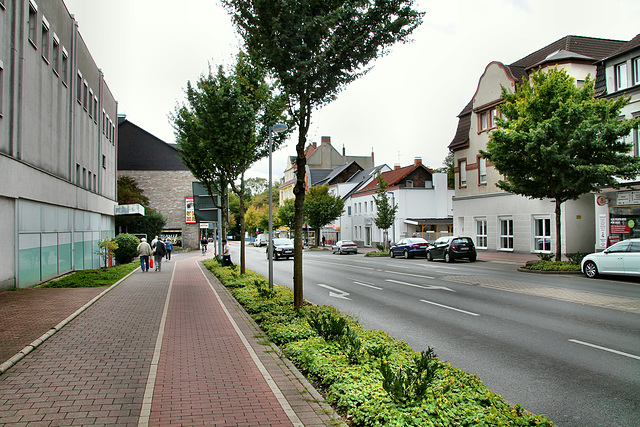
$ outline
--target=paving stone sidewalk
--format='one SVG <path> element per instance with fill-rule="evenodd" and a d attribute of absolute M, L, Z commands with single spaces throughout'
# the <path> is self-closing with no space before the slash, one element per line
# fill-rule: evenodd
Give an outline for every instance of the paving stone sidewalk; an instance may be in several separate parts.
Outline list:
<path fill-rule="evenodd" d="M 274 348 L 265 342 L 259 330 L 245 312 L 211 274 L 200 266 L 201 255 L 181 254 L 163 265 L 163 271 L 142 273 L 138 270 L 86 307 L 54 334 L 0 375 L 0 426 L 37 425 L 54 426 L 69 425 L 108 425 L 321 426 L 344 424 L 306 379 Z M 60 322 L 50 316 L 67 316 L 106 290 L 96 289 L 83 293 L 69 288 L 67 304 L 41 304 L 49 298 L 61 298 L 56 294 L 33 289 L 31 293 L 8 295 L 0 292 L 0 310 L 5 311 L 5 304 L 15 311 L 21 298 L 30 298 L 31 306 L 22 300 L 23 318 L 44 319 L 40 314 L 48 313 L 50 317 L 39 326 L 35 320 L 30 323 L 31 332 L 19 331 L 19 338 L 11 339 L 17 330 L 5 327 L 7 318 L 1 314 L 0 345 L 10 344 L 13 352 L 18 342 L 30 342 Z"/>

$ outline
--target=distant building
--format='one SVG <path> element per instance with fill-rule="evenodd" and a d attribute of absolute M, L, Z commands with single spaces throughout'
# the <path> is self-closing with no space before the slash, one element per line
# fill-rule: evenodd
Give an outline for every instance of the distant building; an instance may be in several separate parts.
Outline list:
<path fill-rule="evenodd" d="M 0 249 L 0 290 L 14 287 L 27 287 L 74 270 L 96 268 L 101 265 L 101 258 L 95 254 L 99 239 L 114 236 L 114 215 L 116 199 L 117 102 L 108 87 L 101 71 L 94 61 L 78 30 L 78 25 L 61 0 L 17 0 L 0 3 L 0 187 L 0 235 L 4 236 Z"/>
<path fill-rule="evenodd" d="M 163 235 L 172 239 L 186 249 L 199 249 L 199 225 L 192 216 L 188 215 L 187 204 L 193 204 L 192 182 L 197 181 L 187 167 L 180 161 L 180 155 L 174 146 L 163 141 L 129 121 L 125 116 L 119 116 L 118 121 L 119 147 L 118 156 L 118 177 L 127 176 L 133 178 L 149 200 L 149 207 L 165 215 L 167 219 Z M 128 230 L 117 230 L 118 234 Z"/>

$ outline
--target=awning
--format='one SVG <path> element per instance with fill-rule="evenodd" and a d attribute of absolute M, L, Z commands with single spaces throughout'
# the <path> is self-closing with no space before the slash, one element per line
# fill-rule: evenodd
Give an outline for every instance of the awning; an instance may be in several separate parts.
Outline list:
<path fill-rule="evenodd" d="M 404 220 L 404 223 L 412 225 L 453 225 L 453 218 L 408 218 Z"/>

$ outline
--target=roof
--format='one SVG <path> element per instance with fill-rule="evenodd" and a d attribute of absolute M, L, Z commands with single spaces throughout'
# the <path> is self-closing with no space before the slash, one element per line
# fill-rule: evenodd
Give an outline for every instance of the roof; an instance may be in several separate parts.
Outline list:
<path fill-rule="evenodd" d="M 619 49 L 614 52 L 609 56 L 602 60 L 606 60 L 614 58 L 636 48 L 640 47 L 640 33 L 634 37 L 634 38 L 627 42 L 621 45 Z"/>
<path fill-rule="evenodd" d="M 147 170 L 166 171 L 189 170 L 187 166 L 182 163 L 180 159 L 180 155 L 175 146 L 168 144 L 155 136 L 129 121 L 123 117 L 119 117 L 118 124 L 118 147 L 117 170 Z"/>
<path fill-rule="evenodd" d="M 308 177 L 309 187 L 312 187 L 318 185 L 327 178 L 332 171 L 332 169 L 314 169 L 308 168 L 307 171 Z"/>
<path fill-rule="evenodd" d="M 455 136 L 449 146 L 449 150 L 455 150 L 469 147 L 469 133 L 471 125 L 471 117 L 473 101 L 472 99 L 458 116 L 459 120 L 458 125 Z"/>
<path fill-rule="evenodd" d="M 360 171 L 350 178 L 347 182 L 356 183 L 353 189 L 351 189 L 343 198 L 344 201 L 349 198 L 353 194 L 359 190 L 371 177 L 377 175 L 378 171 L 385 167 L 389 167 L 386 164 L 375 166 L 375 167 Z"/>
<path fill-rule="evenodd" d="M 425 169 L 431 173 L 434 173 L 428 168 L 422 164 L 412 164 L 412 165 L 395 169 L 390 171 L 384 172 L 380 175 L 387 181 L 388 187 L 392 187 L 398 185 L 400 181 L 416 169 L 421 167 Z M 374 180 L 357 192 L 366 192 L 371 191 L 377 188 L 378 184 L 377 180 Z"/>

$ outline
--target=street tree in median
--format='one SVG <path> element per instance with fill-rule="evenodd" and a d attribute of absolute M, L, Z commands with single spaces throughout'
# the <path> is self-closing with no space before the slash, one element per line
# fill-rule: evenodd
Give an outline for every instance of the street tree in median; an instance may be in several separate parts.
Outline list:
<path fill-rule="evenodd" d="M 252 63 L 245 53 L 239 52 L 236 63 L 227 74 L 221 65 L 215 75 L 210 70 L 208 75 L 200 77 L 194 88 L 189 81 L 187 88 L 187 105 L 178 108 L 173 117 L 180 152 L 186 164 L 198 179 L 202 177 L 220 186 L 219 190 L 224 194 L 228 184 L 239 199 L 240 205 L 239 214 L 241 253 L 240 258 L 241 272 L 245 274 L 245 243 L 244 239 L 245 185 L 244 173 L 258 160 L 269 155 L 269 127 L 277 123 L 286 122 L 286 98 L 275 90 L 275 86 L 268 81 L 266 70 Z M 280 133 L 273 136 L 273 147 L 278 148 L 285 140 L 287 133 Z"/>
<path fill-rule="evenodd" d="M 375 191 L 374 201 L 376 205 L 377 216 L 373 219 L 378 229 L 383 230 L 384 239 L 383 246 L 385 251 L 389 251 L 389 245 L 388 230 L 393 224 L 398 208 L 397 204 L 392 206 L 389 200 L 387 191 L 388 187 L 388 181 L 378 172 L 376 178 L 378 185 Z"/>
<path fill-rule="evenodd" d="M 577 86 L 574 79 L 562 68 L 536 71 L 512 93 L 502 88 L 503 103 L 497 107 L 502 116 L 497 121 L 498 128 L 491 133 L 486 151 L 480 150 L 481 154 L 495 166 L 505 179 L 498 182 L 497 186 L 506 191 L 534 199 L 550 199 L 555 202 L 556 230 L 556 260 L 560 260 L 562 252 L 561 229 L 561 204 L 568 200 L 575 200 L 584 194 L 597 191 L 599 187 L 606 186 L 619 187 L 620 179 L 634 179 L 640 172 L 640 159 L 630 153 L 632 146 L 623 139 L 638 125 L 640 119 L 620 120 L 620 111 L 629 102 L 629 98 L 606 99 L 594 97 L 594 83 L 588 77 L 581 88 Z"/>
<path fill-rule="evenodd" d="M 304 215 L 306 157 L 304 152 L 313 110 L 334 100 L 347 85 L 366 73 L 370 62 L 388 52 L 389 48 L 398 41 L 406 42 L 409 36 L 422 21 L 423 14 L 413 9 L 414 0 L 377 1 L 359 0 L 319 1 L 305 0 L 222 0 L 242 37 L 250 55 L 274 74 L 288 98 L 290 110 L 298 129 L 296 166 L 294 244 L 294 307 L 301 307 L 303 303 L 302 248 L 302 230 Z"/>
<path fill-rule="evenodd" d="M 322 227 L 340 217 L 344 209 L 344 202 L 341 197 L 330 194 L 328 185 L 314 186 L 309 189 L 305 199 L 304 211 L 306 216 L 308 225 L 316 233 L 315 246 L 317 247 L 320 240 L 320 231 Z"/>

